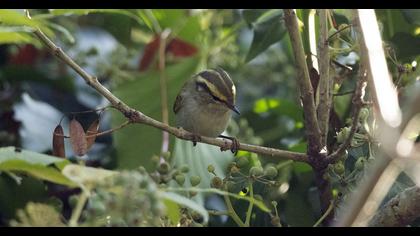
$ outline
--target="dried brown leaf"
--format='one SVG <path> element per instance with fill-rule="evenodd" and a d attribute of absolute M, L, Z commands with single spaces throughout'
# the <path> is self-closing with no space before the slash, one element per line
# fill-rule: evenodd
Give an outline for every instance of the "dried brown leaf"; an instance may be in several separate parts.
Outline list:
<path fill-rule="evenodd" d="M 65 151 L 64 138 L 64 134 L 63 129 L 61 125 L 57 125 L 53 133 L 53 139 L 52 143 L 53 147 L 53 155 L 58 157 L 62 157 L 65 158 Z"/>
<path fill-rule="evenodd" d="M 93 135 L 96 135 L 98 133 L 99 127 L 99 119 L 96 119 L 89 127 L 87 131 L 86 132 L 86 136 L 89 136 L 85 139 L 87 139 L 87 149 L 89 150 L 91 147 L 95 142 L 96 136 Z"/>
<path fill-rule="evenodd" d="M 87 151 L 87 141 L 85 133 L 82 126 L 81 125 L 77 120 L 73 118 L 70 123 L 69 131 L 70 135 L 70 139 L 73 151 L 78 156 L 83 156 Z"/>

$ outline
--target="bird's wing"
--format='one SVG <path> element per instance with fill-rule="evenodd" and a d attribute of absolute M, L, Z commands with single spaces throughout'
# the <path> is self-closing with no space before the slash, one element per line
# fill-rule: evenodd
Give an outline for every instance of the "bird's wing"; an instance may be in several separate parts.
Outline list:
<path fill-rule="evenodd" d="M 183 97 L 182 93 L 181 93 L 177 95 L 175 102 L 173 106 L 173 110 L 175 114 L 178 112 L 182 105 L 183 101 Z"/>

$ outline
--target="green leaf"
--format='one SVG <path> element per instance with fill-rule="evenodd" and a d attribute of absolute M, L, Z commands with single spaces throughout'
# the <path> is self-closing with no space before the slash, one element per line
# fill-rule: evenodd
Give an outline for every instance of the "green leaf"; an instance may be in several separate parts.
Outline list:
<path fill-rule="evenodd" d="M 284 23 L 282 19 L 283 13 L 279 10 L 272 10 L 260 17 L 254 25 L 253 24 L 254 36 L 251 45 L 245 60 L 246 63 L 250 61 L 263 52 L 269 47 L 273 44 L 281 40 L 286 33 L 286 29 Z"/>
<path fill-rule="evenodd" d="M 396 47 L 396 52 L 398 56 L 398 58 L 403 60 L 409 58 L 418 56 L 420 53 L 420 37 L 415 37 L 410 34 L 402 32 L 398 32 L 392 37 L 391 41 Z"/>
<path fill-rule="evenodd" d="M 262 98 L 261 98 L 254 103 L 254 106 L 253 111 L 256 113 L 264 113 L 270 111 L 270 112 L 274 112 L 279 115 L 284 115 L 289 117 L 298 122 L 303 122 L 303 111 L 301 107 L 290 101 L 285 99 Z"/>
<path fill-rule="evenodd" d="M 135 124 L 113 133 L 113 136 L 115 141 L 116 153 L 118 157 L 117 164 L 118 168 L 127 169 L 134 169 L 141 165 L 150 170 L 153 166 L 149 159 L 154 155 L 160 153 L 162 138 L 162 131 L 155 128 L 139 124 Z M 115 95 L 132 107 L 141 111 L 146 115 L 161 121 L 161 109 L 159 79 L 159 73 L 150 69 L 148 72 L 140 74 L 138 77 L 131 81 L 127 81 L 115 88 L 113 91 Z M 174 115 L 172 111 L 172 106 L 178 93 L 186 80 L 190 78 L 196 71 L 199 61 L 196 57 L 191 57 L 183 60 L 176 64 L 167 66 L 165 73 L 167 76 L 168 102 L 169 124 L 174 125 Z M 112 124 L 117 127 L 127 119 L 118 112 L 112 112 Z M 171 135 L 170 140 L 171 147 L 173 147 L 174 137 Z"/>
<path fill-rule="evenodd" d="M 54 168 L 46 166 L 42 164 L 35 164 L 21 160 L 7 160 L 9 161 L 4 161 L 0 163 L 0 171 L 4 171 L 23 172 L 32 175 L 32 176 L 58 184 L 74 187 L 76 186 L 75 184 L 60 173 L 60 171 Z"/>
<path fill-rule="evenodd" d="M 30 164 L 38 164 L 46 166 L 48 165 L 62 163 L 70 163 L 68 160 L 51 156 L 39 153 L 21 149 L 13 147 L 2 147 L 4 148 L 0 148 L 0 164 L 7 161 L 12 160 L 21 160 Z"/>
<path fill-rule="evenodd" d="M 168 217 L 171 221 L 173 225 L 177 225 L 180 219 L 180 209 L 179 205 L 175 202 L 167 199 L 164 199 L 163 203 L 164 203 L 166 208 L 166 212 Z"/>
<path fill-rule="evenodd" d="M 62 33 L 68 41 L 69 43 L 74 44 L 75 42 L 75 40 L 71 33 L 64 27 L 60 25 L 53 23 L 48 23 L 49 26 L 54 29 Z"/>
<path fill-rule="evenodd" d="M 15 44 L 26 43 L 31 43 L 35 41 L 34 38 L 32 38 L 30 34 L 23 32 L 0 32 L 0 44 L 6 44 L 11 43 Z"/>
<path fill-rule="evenodd" d="M 160 193 L 162 198 L 184 206 L 189 208 L 195 211 L 201 215 L 202 215 L 204 219 L 203 218 L 204 223 L 207 223 L 209 218 L 208 212 L 207 212 L 205 208 L 193 201 L 185 197 L 175 193 L 169 192 L 162 192 Z"/>
<path fill-rule="evenodd" d="M 188 180 L 192 176 L 200 176 L 201 180 L 199 186 L 203 188 L 210 186 L 210 182 L 211 176 L 207 169 L 208 165 L 213 165 L 215 168 L 215 172 L 219 177 L 224 178 L 226 169 L 228 164 L 233 161 L 234 157 L 231 151 L 221 152 L 219 147 L 212 146 L 207 144 L 199 143 L 194 147 L 191 141 L 175 139 L 175 144 L 173 152 L 172 161 L 172 166 L 179 167 L 185 165 L 189 166 L 190 171 L 186 175 Z M 192 199 L 199 203 L 204 203 L 204 194 L 198 194 Z M 191 186 L 190 181 L 186 181 L 185 186 Z M 176 184 L 172 185 L 176 187 Z"/>
<path fill-rule="evenodd" d="M 418 9 L 405 9 L 401 10 L 404 16 L 409 23 L 417 25 L 420 25 L 420 10 Z"/>
<path fill-rule="evenodd" d="M 19 26 L 26 26 L 31 27 L 35 29 L 40 28 L 46 35 L 50 36 L 54 35 L 52 31 L 47 27 L 45 25 L 41 20 L 27 18 L 23 13 L 19 13 L 18 11 L 14 10 L 10 10 L 0 9 L 0 23 L 4 25 Z"/>
<path fill-rule="evenodd" d="M 244 9 L 242 12 L 242 17 L 248 25 L 250 27 L 251 27 L 253 22 L 254 22 L 265 12 L 267 12 L 267 9 Z"/>

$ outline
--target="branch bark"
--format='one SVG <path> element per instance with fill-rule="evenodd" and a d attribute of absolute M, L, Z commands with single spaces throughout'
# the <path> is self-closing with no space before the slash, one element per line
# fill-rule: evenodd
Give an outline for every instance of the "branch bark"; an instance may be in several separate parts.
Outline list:
<path fill-rule="evenodd" d="M 330 61 L 328 41 L 328 23 L 327 16 L 329 13 L 327 9 L 319 9 L 319 16 L 320 38 L 318 45 L 318 53 L 319 69 L 320 79 L 318 87 L 319 87 L 319 93 L 320 101 L 317 108 L 318 120 L 319 125 L 321 134 L 321 148 L 326 146 L 329 123 L 330 108 L 332 103 L 332 85 L 329 76 L 329 69 Z"/>
<path fill-rule="evenodd" d="M 51 52 L 54 55 L 68 65 L 84 79 L 86 83 L 107 99 L 115 109 L 119 110 L 129 121 L 131 123 L 136 123 L 148 125 L 165 131 L 181 139 L 193 141 L 193 134 L 180 128 L 173 127 L 149 117 L 141 112 L 130 107 L 113 94 L 98 81 L 97 77 L 91 75 L 84 70 L 65 53 L 58 47 L 41 31 L 38 29 L 33 32 L 40 40 Z M 288 159 L 301 162 L 308 162 L 308 156 L 303 153 L 292 152 L 278 149 L 241 143 L 240 144 L 240 150 L 247 151 L 271 157 L 275 157 Z M 200 142 L 216 146 L 227 149 L 232 145 L 232 141 L 224 139 L 219 139 L 202 136 Z"/>
<path fill-rule="evenodd" d="M 368 226 L 383 227 L 399 227 L 408 225 L 420 216 L 420 188 L 416 186 L 406 189 L 387 202 L 376 214 L 370 222 Z"/>
<path fill-rule="evenodd" d="M 314 99 L 314 92 L 310 80 L 308 68 L 306 62 L 304 50 L 299 30 L 297 17 L 295 13 L 292 9 L 284 9 L 284 17 L 289 34 L 293 50 L 294 56 L 296 61 L 297 73 L 297 79 L 299 86 L 304 111 L 305 115 L 305 125 L 308 141 L 310 152 L 318 153 L 320 149 L 320 131 L 317 119 L 315 104 Z"/>

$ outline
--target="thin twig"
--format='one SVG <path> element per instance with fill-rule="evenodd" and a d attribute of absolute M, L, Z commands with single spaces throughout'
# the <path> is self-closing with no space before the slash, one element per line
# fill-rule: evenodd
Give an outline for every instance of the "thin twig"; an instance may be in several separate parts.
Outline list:
<path fill-rule="evenodd" d="M 233 207 L 232 202 L 231 204 L 230 197 L 228 195 L 224 195 L 224 199 L 227 207 L 228 209 L 229 215 L 235 222 L 236 223 L 241 227 L 245 227 L 245 225 L 244 223 L 237 214 Z M 228 187 L 225 187 L 225 191 L 228 191 L 227 188 Z"/>
<path fill-rule="evenodd" d="M 334 208 L 334 200 L 331 200 L 330 204 L 328 208 L 325 212 L 318 220 L 313 226 L 314 227 L 316 227 L 323 222 L 325 218 L 329 215 Z"/>
<path fill-rule="evenodd" d="M 168 37 L 170 33 L 170 30 L 166 29 L 160 34 L 159 53 L 159 59 L 158 64 L 159 64 L 160 84 L 161 105 L 162 119 L 163 124 L 169 124 L 168 105 L 167 86 L 165 72 L 165 61 L 166 63 L 165 51 Z M 169 148 L 169 134 L 164 129 L 162 132 L 162 140 L 161 153 L 167 152 Z M 162 155 L 160 158 L 160 163 L 165 162 L 165 159 Z"/>
<path fill-rule="evenodd" d="M 349 146 L 356 132 L 359 121 L 359 115 L 361 109 L 365 103 L 363 99 L 365 93 L 366 83 L 367 78 L 365 69 L 362 63 L 359 68 L 360 72 L 360 77 L 357 83 L 352 99 L 353 106 L 352 109 L 352 124 L 349 135 L 345 141 L 338 147 L 338 149 L 327 157 L 327 161 L 330 163 L 336 162 L 339 158 L 346 150 Z"/>
<path fill-rule="evenodd" d="M 250 222 L 252 214 L 253 206 L 254 206 L 254 202 L 251 201 L 249 204 L 248 211 L 247 209 L 246 216 L 245 224 L 248 228 L 250 226 Z M 253 198 L 254 198 L 253 185 L 252 181 L 249 181 L 249 189 L 250 197 Z"/>
<path fill-rule="evenodd" d="M 86 138 L 96 137 L 108 134 L 116 131 L 123 128 L 124 127 L 130 124 L 132 122 L 128 121 L 125 121 L 125 122 L 118 126 L 108 130 L 94 134 L 90 135 L 86 135 Z"/>
<path fill-rule="evenodd" d="M 78 225 L 78 221 L 81 215 L 83 209 L 87 200 L 88 200 L 88 195 L 83 191 L 82 191 L 78 199 L 77 204 L 75 208 L 72 213 L 71 217 L 69 221 L 69 226 L 72 227 L 77 227 Z"/>
<path fill-rule="evenodd" d="M 104 96 L 112 105 L 116 109 L 129 119 L 130 123 L 136 123 L 148 125 L 159 129 L 164 130 L 178 138 L 192 141 L 194 136 L 189 132 L 182 129 L 170 126 L 145 115 L 141 112 L 130 107 L 118 98 L 100 83 L 96 78 L 85 71 L 57 46 L 43 33 L 39 29 L 34 31 L 34 33 L 40 40 L 52 53 L 54 55 L 68 65 L 85 80 L 87 84 L 96 90 L 100 94 Z M 272 148 L 240 143 L 240 150 L 251 152 L 272 157 L 276 157 L 289 159 L 302 162 L 308 162 L 307 154 L 301 153 L 293 152 Z M 202 136 L 200 142 L 224 148 L 232 146 L 232 141 L 224 139 L 211 138 Z"/>

